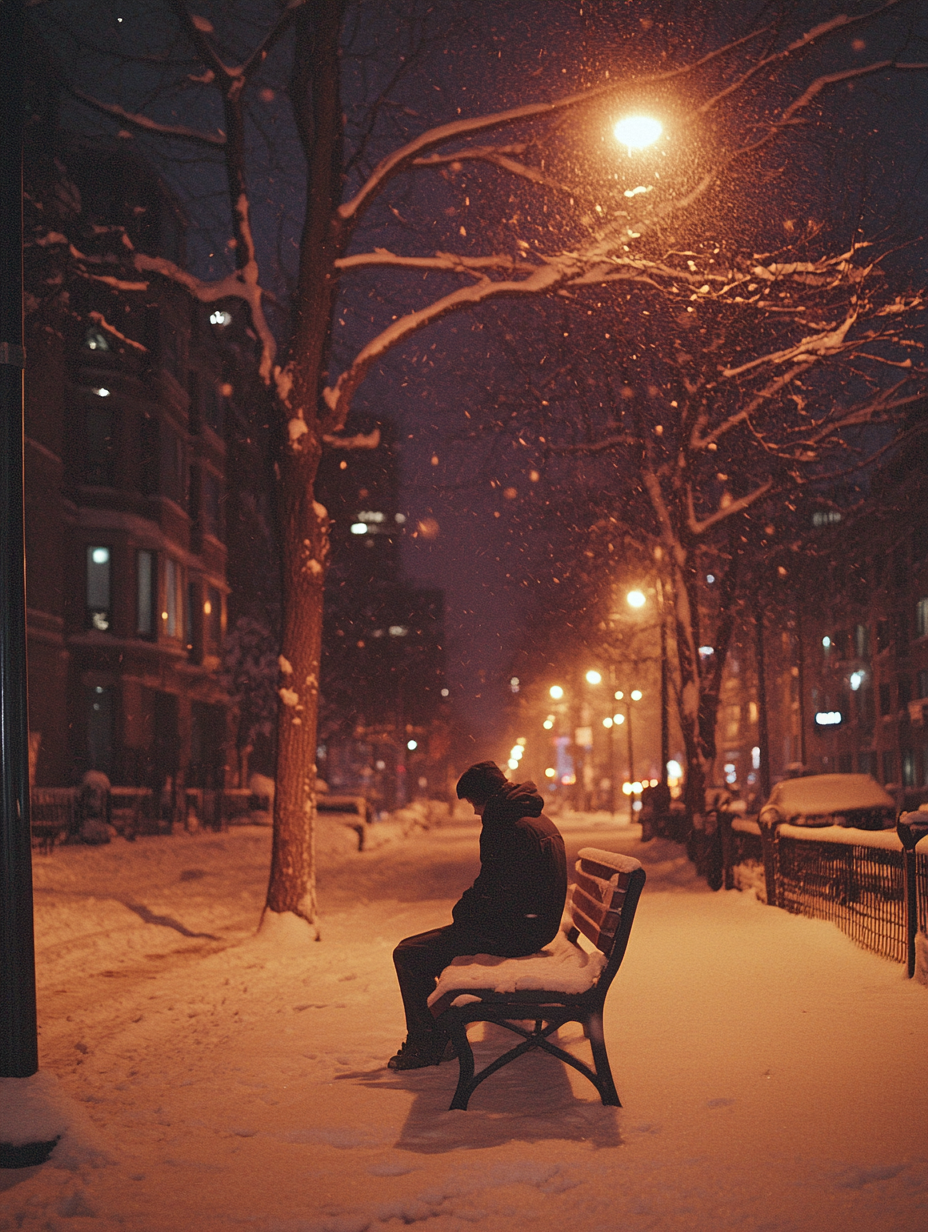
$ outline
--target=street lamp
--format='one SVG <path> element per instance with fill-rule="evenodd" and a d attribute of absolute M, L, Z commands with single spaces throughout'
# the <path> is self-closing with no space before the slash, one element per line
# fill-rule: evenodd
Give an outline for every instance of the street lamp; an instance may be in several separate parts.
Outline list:
<path fill-rule="evenodd" d="M 626 146 L 630 155 L 634 151 L 646 148 L 654 143 L 662 135 L 663 127 L 660 122 L 652 117 L 640 115 L 632 115 L 621 119 L 614 125 L 614 134 L 618 141 Z"/>

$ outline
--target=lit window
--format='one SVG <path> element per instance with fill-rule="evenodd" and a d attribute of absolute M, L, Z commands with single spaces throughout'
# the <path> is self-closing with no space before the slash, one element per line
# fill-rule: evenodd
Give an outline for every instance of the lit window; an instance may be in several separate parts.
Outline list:
<path fill-rule="evenodd" d="M 916 636 L 921 637 L 928 636 L 928 598 L 921 598 L 916 605 Z"/>
<path fill-rule="evenodd" d="M 832 639 L 827 635 L 822 638 L 822 645 L 826 650 L 831 648 L 832 644 Z"/>
<path fill-rule="evenodd" d="M 850 674 L 849 680 L 850 688 L 855 692 L 859 690 L 865 678 L 864 672 L 860 671 L 855 671 Z"/>
<path fill-rule="evenodd" d="M 350 530 L 353 535 L 363 535 L 367 533 L 367 525 L 361 522 L 358 522 L 351 525 Z"/>
<path fill-rule="evenodd" d="M 382 524 L 387 520 L 385 514 L 381 512 L 369 511 L 361 511 L 357 514 L 359 522 L 370 524 Z"/>
<path fill-rule="evenodd" d="M 181 567 L 178 562 L 168 558 L 165 563 L 165 608 L 162 612 L 166 636 L 181 638 L 183 633 L 183 620 L 181 607 L 183 596 L 183 591 L 181 575 Z"/>
<path fill-rule="evenodd" d="M 109 631 L 111 622 L 111 552 L 109 547 L 101 546 L 88 546 L 86 552 L 86 606 L 88 627 L 102 631 Z"/>
<path fill-rule="evenodd" d="M 418 742 L 413 739 L 409 739 L 406 746 L 409 751 L 415 751 L 418 747 Z"/>
<path fill-rule="evenodd" d="M 97 387 L 92 390 L 96 395 L 102 398 L 109 397 L 111 392 L 108 388 L 102 387 Z"/>
<path fill-rule="evenodd" d="M 105 335 L 98 328 L 92 327 L 87 332 L 85 336 L 84 347 L 89 350 L 94 351 L 101 351 L 105 352 L 111 350 L 110 345 Z"/>
<path fill-rule="evenodd" d="M 137 610 L 137 621 L 136 632 L 143 637 L 152 637 L 155 631 L 154 618 L 155 583 L 155 554 L 147 550 L 140 550 L 136 554 Z"/>
<path fill-rule="evenodd" d="M 715 654 L 714 647 L 705 645 L 698 648 L 698 652 L 702 658 L 708 657 Z"/>
<path fill-rule="evenodd" d="M 642 699 L 643 695 L 641 690 L 636 689 L 631 691 L 630 695 L 631 699 L 637 701 Z"/>
<path fill-rule="evenodd" d="M 217 309 L 210 314 L 209 320 L 211 324 L 221 327 L 228 327 L 232 322 L 232 315 L 228 311 Z"/>
<path fill-rule="evenodd" d="M 389 627 L 389 635 L 393 637 L 402 637 L 407 635 L 409 631 L 407 626 L 394 625 Z"/>
<path fill-rule="evenodd" d="M 510 689 L 513 694 L 518 694 L 520 691 L 520 681 L 518 677 L 512 677 L 510 681 Z"/>
<path fill-rule="evenodd" d="M 602 725 L 607 729 L 611 729 L 613 726 L 613 719 L 608 716 L 602 720 Z"/>
<path fill-rule="evenodd" d="M 395 520 L 397 524 L 402 525 L 406 523 L 407 517 L 402 513 L 396 513 L 395 516 Z"/>
<path fill-rule="evenodd" d="M 448 697 L 449 695 L 449 689 L 447 688 L 442 688 L 441 691 L 441 696 L 444 697 Z"/>

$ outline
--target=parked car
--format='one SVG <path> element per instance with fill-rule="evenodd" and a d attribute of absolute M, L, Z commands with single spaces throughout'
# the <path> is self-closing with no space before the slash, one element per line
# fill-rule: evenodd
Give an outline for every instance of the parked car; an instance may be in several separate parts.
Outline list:
<path fill-rule="evenodd" d="M 788 823 L 795 825 L 818 827 L 834 825 L 865 830 L 891 829 L 895 824 L 896 810 L 894 799 L 871 776 L 864 774 L 823 774 L 784 780 L 776 785 L 759 815 L 760 824 Z"/>

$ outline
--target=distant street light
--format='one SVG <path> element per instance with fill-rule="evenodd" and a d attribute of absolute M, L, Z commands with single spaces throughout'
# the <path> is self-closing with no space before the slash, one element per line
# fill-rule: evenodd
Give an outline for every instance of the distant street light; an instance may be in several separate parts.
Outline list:
<path fill-rule="evenodd" d="M 663 125 L 654 118 L 640 115 L 626 116 L 616 123 L 614 129 L 614 134 L 618 141 L 627 147 L 630 155 L 633 151 L 642 149 L 653 144 L 661 135 L 663 131 Z"/>
<path fill-rule="evenodd" d="M 632 607 L 637 609 L 643 607 L 646 602 L 646 596 L 639 590 L 632 590 L 627 594 L 626 599 L 627 603 Z"/>
<path fill-rule="evenodd" d="M 553 700 L 561 700 L 564 695 L 564 689 L 558 685 L 552 685 L 549 690 L 549 694 Z"/>
<path fill-rule="evenodd" d="M 588 683 L 592 685 L 599 685 L 602 681 L 602 676 L 600 672 L 594 669 L 590 669 L 585 673 L 585 678 Z"/>

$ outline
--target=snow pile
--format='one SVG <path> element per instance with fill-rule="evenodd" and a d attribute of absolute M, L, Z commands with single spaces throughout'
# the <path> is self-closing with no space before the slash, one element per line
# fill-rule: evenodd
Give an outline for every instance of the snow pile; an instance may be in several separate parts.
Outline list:
<path fill-rule="evenodd" d="M 96 1131 L 81 1107 L 63 1091 L 56 1077 L 48 1072 L 41 1071 L 27 1078 L 0 1078 L 0 1143 L 15 1147 L 37 1143 L 57 1142 L 52 1159 L 59 1168 L 73 1169 L 86 1164 L 97 1166 L 111 1162 Z"/>
<path fill-rule="evenodd" d="M 451 812 L 447 804 L 443 801 L 419 799 L 395 811 L 384 819 L 400 826 L 405 835 L 417 830 L 429 830 L 450 820 Z"/>
<path fill-rule="evenodd" d="M 566 993 L 582 993 L 594 986 L 608 960 L 598 951 L 590 952 L 570 942 L 564 932 L 560 932 L 552 942 L 538 953 L 518 958 L 505 958 L 489 955 L 462 956 L 457 958 L 441 973 L 434 993 L 428 998 L 431 1006 L 445 994 L 460 989 L 485 989 L 503 993 L 526 990 L 555 990 Z M 456 1005 L 463 1000 L 459 998 L 451 1003 Z"/>

